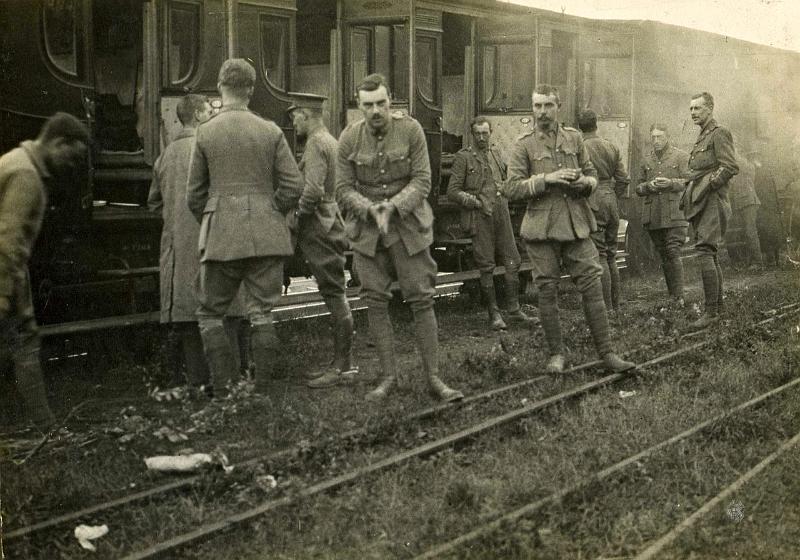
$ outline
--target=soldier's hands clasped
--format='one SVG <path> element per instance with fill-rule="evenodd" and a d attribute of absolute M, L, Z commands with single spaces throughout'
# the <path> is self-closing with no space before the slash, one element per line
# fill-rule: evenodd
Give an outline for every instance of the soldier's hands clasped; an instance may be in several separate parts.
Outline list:
<path fill-rule="evenodd" d="M 544 178 L 546 183 L 564 186 L 568 185 L 580 177 L 581 170 L 579 169 L 565 168 L 546 174 Z"/>
<path fill-rule="evenodd" d="M 385 202 L 376 203 L 372 204 L 369 209 L 369 213 L 372 217 L 377 225 L 380 233 L 384 235 L 388 234 L 391 215 L 394 211 L 395 207 L 392 203 L 384 201 Z"/>

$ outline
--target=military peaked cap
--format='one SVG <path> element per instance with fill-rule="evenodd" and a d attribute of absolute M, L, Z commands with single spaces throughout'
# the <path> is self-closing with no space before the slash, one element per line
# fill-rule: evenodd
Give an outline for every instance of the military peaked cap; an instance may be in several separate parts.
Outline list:
<path fill-rule="evenodd" d="M 290 94 L 292 101 L 291 105 L 287 108 L 287 112 L 290 113 L 295 110 L 300 109 L 309 109 L 318 111 L 322 111 L 323 103 L 328 99 L 324 96 L 314 94 L 290 92 Z"/>

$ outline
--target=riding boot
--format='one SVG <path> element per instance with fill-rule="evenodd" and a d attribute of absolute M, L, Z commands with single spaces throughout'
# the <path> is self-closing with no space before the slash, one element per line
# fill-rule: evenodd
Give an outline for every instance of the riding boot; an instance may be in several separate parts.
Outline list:
<path fill-rule="evenodd" d="M 718 292 L 717 293 L 717 309 L 718 313 L 721 313 L 723 309 L 723 276 L 722 269 L 720 264 L 718 255 L 714 255 L 714 262 L 717 275 Z"/>
<path fill-rule="evenodd" d="M 667 260 L 666 267 L 669 269 L 671 278 L 671 284 L 670 295 L 677 301 L 684 301 L 684 270 L 681 258 L 680 257 L 674 257 Z"/>
<path fill-rule="evenodd" d="M 612 298 L 612 278 L 608 263 L 601 255 L 599 262 L 602 269 L 601 284 L 603 300 L 607 310 L 613 309 Z"/>
<path fill-rule="evenodd" d="M 414 310 L 415 336 L 417 348 L 421 356 L 424 371 L 428 380 L 429 388 L 434 395 L 442 401 L 447 402 L 463 399 L 463 394 L 459 391 L 448 387 L 438 376 L 438 326 L 433 307 L 429 307 L 421 310 Z"/>
<path fill-rule="evenodd" d="M 616 262 L 616 258 L 612 257 L 608 264 L 610 276 L 610 298 L 612 306 L 615 311 L 618 310 L 620 303 L 622 294 L 621 287 L 621 280 L 619 270 Z"/>
<path fill-rule="evenodd" d="M 13 355 L 13 359 L 16 374 L 17 388 L 22 398 L 28 417 L 40 430 L 45 431 L 53 427 L 56 421 L 48 403 L 43 376 L 40 360 L 40 348 L 38 342 L 25 345 Z"/>
<path fill-rule="evenodd" d="M 519 281 L 518 272 L 505 275 L 505 283 L 506 301 L 509 320 L 514 323 L 520 323 L 530 325 L 538 324 L 538 318 L 527 315 L 522 309 L 519 302 Z"/>
<path fill-rule="evenodd" d="M 394 336 L 393 329 L 386 306 L 376 307 L 370 306 L 368 310 L 369 327 L 378 355 L 382 376 L 379 386 L 365 396 L 367 401 L 382 401 L 397 383 L 397 372 L 394 351 Z"/>
<path fill-rule="evenodd" d="M 624 371 L 633 368 L 636 364 L 620 359 L 612 350 L 607 313 L 603 299 L 602 287 L 600 282 L 594 281 L 587 290 L 582 293 L 582 303 L 586 319 L 597 351 L 607 369 L 617 372 Z"/>
<path fill-rule="evenodd" d="M 542 325 L 550 356 L 563 355 L 563 348 L 560 324 L 558 304 L 558 288 L 556 284 L 552 283 L 539 286 L 538 300 L 539 304 L 539 312 Z"/>
<path fill-rule="evenodd" d="M 334 354 L 333 368 L 320 375 L 316 375 L 306 384 L 312 388 L 322 388 L 329 387 L 353 380 L 354 375 L 358 372 L 358 368 L 352 365 L 353 318 L 346 300 L 343 295 L 341 298 L 325 298 L 326 305 L 331 313 L 332 322 Z"/>
<path fill-rule="evenodd" d="M 700 318 L 689 325 L 690 330 L 698 330 L 706 328 L 718 321 L 718 313 L 720 285 L 719 286 L 720 273 L 717 268 L 714 259 L 711 255 L 701 255 L 698 259 L 699 261 L 705 300 L 705 309 L 703 314 Z"/>
<path fill-rule="evenodd" d="M 224 398 L 228 393 L 230 384 L 236 371 L 236 360 L 221 319 L 214 319 L 206 320 L 200 319 L 199 326 L 214 391 L 215 398 Z"/>
<path fill-rule="evenodd" d="M 279 379 L 285 375 L 279 362 L 279 343 L 274 324 L 269 316 L 267 321 L 255 323 L 251 327 L 251 350 L 255 367 L 255 393 L 267 393 L 270 380 Z"/>
<path fill-rule="evenodd" d="M 203 349 L 203 341 L 197 324 L 192 322 L 188 322 L 182 324 L 178 327 L 182 351 L 186 368 L 186 374 L 187 382 L 190 388 L 198 388 L 204 385 L 208 385 L 210 381 L 210 373 L 208 364 Z"/>
<path fill-rule="evenodd" d="M 242 320 L 240 317 L 225 317 L 223 320 L 223 324 L 228 340 L 233 352 L 235 367 L 233 381 L 236 382 L 239 378 L 243 369 L 243 364 L 246 368 L 246 363 L 243 363 L 243 359 L 239 337 L 240 337 L 240 331 L 239 327 Z"/>
<path fill-rule="evenodd" d="M 666 260 L 662 261 L 662 267 L 665 281 L 668 293 L 670 297 L 675 298 L 675 278 L 673 262 L 670 258 Z"/>
<path fill-rule="evenodd" d="M 486 305 L 487 313 L 491 329 L 496 331 L 508 329 L 501 315 L 497 304 L 494 286 L 488 287 L 481 286 L 481 293 Z"/>

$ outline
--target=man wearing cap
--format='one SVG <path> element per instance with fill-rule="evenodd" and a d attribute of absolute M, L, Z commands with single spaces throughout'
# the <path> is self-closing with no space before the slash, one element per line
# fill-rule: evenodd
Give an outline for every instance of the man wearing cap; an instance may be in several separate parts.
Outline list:
<path fill-rule="evenodd" d="M 541 83 L 533 90 L 532 99 L 535 128 L 518 139 L 513 148 L 508 163 L 508 180 L 504 187 L 505 195 L 511 200 L 527 200 L 528 207 L 520 232 L 532 263 L 534 280 L 538 289 L 540 317 L 550 355 L 546 370 L 557 374 L 565 369 L 565 361 L 558 307 L 558 286 L 561 276 L 561 262 L 566 267 L 582 298 L 584 313 L 598 353 L 607 369 L 618 372 L 633 368 L 635 364 L 623 360 L 612 351 L 607 313 L 603 298 L 601 279 L 602 269 L 598 262 L 598 253 L 589 235 L 598 228 L 587 199 L 597 184 L 597 172 L 590 160 L 580 132 L 558 124 L 558 110 L 561 105 L 558 88 Z"/>
<path fill-rule="evenodd" d="M 198 298 L 198 320 L 216 397 L 224 396 L 235 370 L 235 359 L 223 326 L 223 317 L 243 282 L 247 292 L 247 305 L 251 328 L 251 347 L 256 369 L 256 391 L 263 393 L 274 370 L 278 353 L 278 342 L 270 311 L 281 295 L 283 258 L 293 253 L 285 215 L 296 207 L 302 191 L 302 177 L 283 133 L 277 125 L 250 112 L 248 106 L 256 80 L 256 70 L 244 59 L 229 59 L 224 62 L 219 72 L 218 87 L 223 105 L 219 113 L 197 128 L 187 184 L 187 200 L 190 210 L 201 225 L 198 243 L 201 257 Z"/>
<path fill-rule="evenodd" d="M 463 398 L 462 394 L 444 384 L 438 376 L 438 328 L 433 306 L 437 268 L 428 248 L 433 240 L 433 211 L 426 200 L 431 188 L 431 171 L 423 129 L 416 120 L 400 112 L 392 112 L 388 84 L 381 74 L 371 74 L 357 86 L 358 106 L 364 118 L 349 125 L 340 136 L 337 159 L 336 192 L 338 202 L 347 216 L 346 231 L 354 252 L 354 263 L 359 272 L 364 298 L 367 304 L 371 335 L 377 349 L 383 378 L 378 387 L 367 395 L 368 400 L 381 401 L 396 384 L 398 375 L 393 349 L 394 337 L 387 307 L 392 296 L 390 289 L 393 278 L 397 279 L 404 297 L 411 307 L 414 317 L 416 342 L 431 391 L 444 402 Z"/>
<path fill-rule="evenodd" d="M 293 213 L 298 245 L 308 263 L 333 322 L 334 360 L 332 369 L 326 372 L 312 372 L 307 386 L 314 388 L 328 387 L 351 380 L 357 369 L 352 363 L 353 318 L 345 293 L 345 251 L 347 244 L 343 221 L 335 199 L 335 178 L 337 143 L 323 123 L 323 107 L 324 97 L 306 94 L 293 94 L 294 102 L 288 109 L 297 137 L 305 140 L 305 149 L 299 165 L 304 181 L 304 186 L 298 207 Z"/>
<path fill-rule="evenodd" d="M 669 294 L 678 305 L 682 306 L 684 301 L 684 271 L 681 259 L 681 249 L 685 242 L 687 235 L 688 224 L 680 207 L 680 201 L 686 186 L 689 154 L 671 145 L 667 125 L 655 123 L 650 126 L 650 135 L 652 150 L 645 155 L 640 166 L 639 181 L 635 189 L 638 196 L 645 197 L 642 212 L 642 224 L 647 231 L 659 256 Z"/>
<path fill-rule="evenodd" d="M 693 330 L 705 329 L 719 320 L 723 294 L 723 278 L 718 256 L 718 249 L 723 240 L 731 214 L 731 207 L 728 197 L 728 183 L 739 171 L 732 135 L 728 129 L 718 125 L 713 117 L 714 99 L 710 93 L 704 92 L 692 96 L 689 109 L 692 120 L 701 129 L 698 138 L 691 151 L 688 165 L 690 181 L 681 201 L 682 208 L 693 229 L 705 300 L 704 314 L 689 326 Z"/>
<path fill-rule="evenodd" d="M 597 115 L 592 109 L 585 109 L 578 116 L 578 125 L 583 134 L 584 144 L 591 162 L 598 172 L 598 185 L 589 198 L 589 203 L 594 213 L 598 229 L 590 235 L 599 253 L 599 262 L 603 270 L 601 278 L 604 300 L 607 310 L 618 310 L 621 287 L 620 276 L 616 261 L 616 249 L 620 218 L 618 198 L 626 197 L 630 180 L 619 150 L 613 143 L 597 135 Z"/>
<path fill-rule="evenodd" d="M 55 420 L 48 403 L 40 361 L 40 340 L 34 314 L 28 265 L 28 260 L 40 230 L 47 203 L 46 183 L 85 161 L 90 136 L 86 126 L 73 116 L 65 113 L 57 113 L 46 121 L 36 139 L 22 142 L 20 146 L 0 157 L 0 338 L 3 354 L 10 353 L 15 369 L 16 383 L 28 416 L 39 429 L 46 430 L 54 426 Z"/>
<path fill-rule="evenodd" d="M 494 269 L 497 263 L 505 267 L 505 288 L 509 320 L 521 323 L 533 323 L 534 319 L 524 314 L 519 303 L 519 270 L 521 261 L 513 232 L 507 200 L 501 195 L 499 190 L 506 179 L 506 165 L 497 149 L 490 145 L 491 123 L 484 117 L 478 116 L 471 121 L 472 145 L 456 153 L 447 192 L 449 199 L 461 206 L 462 225 L 468 234 L 472 236 L 473 253 L 477 267 L 480 271 L 480 285 L 482 294 L 487 306 L 490 328 L 497 330 L 505 329 L 506 325 L 497 305 L 494 282 Z"/>

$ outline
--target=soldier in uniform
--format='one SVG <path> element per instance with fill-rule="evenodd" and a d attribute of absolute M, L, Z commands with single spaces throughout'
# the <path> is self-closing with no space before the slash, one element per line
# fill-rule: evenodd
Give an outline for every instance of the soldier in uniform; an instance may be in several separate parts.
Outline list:
<path fill-rule="evenodd" d="M 57 113 L 48 119 L 35 140 L 22 142 L 20 146 L 0 157 L 0 337 L 3 354 L 10 353 L 15 369 L 17 387 L 29 418 L 42 430 L 50 429 L 56 422 L 48 404 L 40 360 L 40 340 L 34 314 L 28 265 L 28 260 L 40 230 L 47 203 L 46 183 L 85 161 L 89 139 L 88 129 L 77 119 L 65 113 Z"/>
<path fill-rule="evenodd" d="M 645 155 L 640 166 L 639 181 L 635 189 L 637 195 L 645 198 L 642 211 L 642 224 L 647 231 L 658 253 L 665 278 L 668 293 L 679 305 L 683 305 L 684 291 L 684 271 L 680 253 L 687 236 L 688 224 L 680 207 L 680 201 L 686 186 L 685 182 L 687 177 L 689 154 L 671 145 L 668 129 L 665 124 L 655 123 L 650 126 L 650 135 L 652 150 Z"/>
<path fill-rule="evenodd" d="M 589 203 L 594 213 L 598 229 L 590 235 L 599 254 L 599 260 L 602 270 L 601 280 L 605 305 L 607 310 L 618 310 L 621 290 L 619 272 L 616 261 L 616 249 L 620 218 L 618 199 L 626 197 L 630 180 L 618 148 L 608 140 L 597 135 L 597 115 L 592 109 L 586 109 L 578 115 L 578 125 L 583 134 L 584 144 L 590 160 L 598 174 L 598 185 L 589 198 Z"/>
<path fill-rule="evenodd" d="M 235 369 L 235 359 L 223 326 L 223 317 L 243 282 L 247 291 L 247 308 L 251 326 L 251 350 L 256 369 L 256 391 L 264 393 L 278 354 L 278 343 L 271 311 L 281 294 L 283 259 L 293 252 L 285 215 L 296 206 L 302 191 L 302 177 L 283 133 L 277 125 L 250 112 L 248 105 L 256 80 L 255 70 L 245 59 L 229 59 L 224 62 L 219 73 L 218 85 L 223 105 L 219 113 L 197 128 L 187 184 L 187 203 L 200 225 L 198 245 L 201 256 L 198 297 L 198 320 L 216 397 L 224 396 Z"/>
<path fill-rule="evenodd" d="M 690 182 L 682 198 L 682 208 L 693 229 L 705 300 L 704 314 L 689 326 L 694 330 L 705 328 L 717 321 L 722 303 L 723 287 L 723 278 L 718 256 L 718 248 L 724 237 L 728 222 L 731 216 L 731 207 L 728 198 L 728 181 L 739 172 L 732 135 L 729 130 L 717 124 L 713 117 L 714 99 L 710 93 L 704 92 L 692 96 L 690 103 L 690 114 L 693 121 L 701 129 L 698 138 L 691 151 L 688 165 Z"/>
<path fill-rule="evenodd" d="M 735 145 L 737 152 L 736 162 L 739 167 L 739 173 L 730 179 L 730 199 L 734 222 L 744 230 L 745 242 L 745 250 L 739 253 L 740 257 L 739 262 L 753 270 L 761 269 L 762 264 L 762 257 L 760 241 L 757 226 L 758 211 L 761 204 L 756 192 L 755 181 L 756 167 L 739 149 L 739 145 Z"/>
<path fill-rule="evenodd" d="M 590 238 L 590 233 L 596 230 L 596 222 L 587 199 L 597 184 L 597 173 L 590 160 L 580 132 L 558 124 L 558 111 L 560 104 L 558 89 L 542 83 L 535 88 L 532 97 L 535 128 L 518 139 L 509 159 L 505 193 L 509 200 L 528 200 L 528 208 L 520 230 L 533 266 L 533 275 L 539 294 L 539 313 L 550 353 L 547 370 L 555 373 L 563 371 L 565 362 L 557 302 L 562 260 L 581 295 L 585 314 L 596 348 L 606 367 L 614 371 L 624 371 L 636 365 L 623 360 L 614 353 L 611 346 L 607 313 L 604 303 L 601 281 L 602 269 L 598 263 L 597 251 Z"/>
<path fill-rule="evenodd" d="M 336 139 L 329 133 L 323 122 L 322 106 L 325 98 L 313 95 L 294 94 L 294 102 L 288 109 L 298 138 L 305 138 L 305 149 L 299 165 L 300 170 L 304 177 L 304 187 L 297 209 L 293 213 L 299 247 L 308 263 L 333 322 L 334 355 L 333 370 L 310 373 L 308 386 L 314 388 L 328 387 L 350 380 L 357 370 L 352 363 L 353 318 L 345 293 L 345 259 L 344 252 L 347 246 L 344 224 L 335 199 L 335 178 L 337 147 Z"/>
<path fill-rule="evenodd" d="M 505 267 L 505 285 L 509 320 L 514 322 L 529 323 L 535 321 L 522 311 L 519 302 L 519 279 L 520 257 L 514 237 L 507 201 L 499 192 L 506 177 L 506 166 L 496 148 L 490 146 L 491 124 L 486 118 L 478 116 L 471 121 L 473 145 L 456 153 L 447 192 L 449 199 L 462 206 L 461 219 L 463 228 L 473 239 L 473 253 L 480 276 L 481 292 L 486 302 L 491 329 L 504 330 L 506 326 L 497 304 L 493 278 L 494 269 L 497 263 Z"/>
<path fill-rule="evenodd" d="M 196 127 L 208 120 L 212 114 L 212 109 L 205 95 L 190 94 L 183 97 L 176 107 L 176 112 L 182 128 L 175 139 L 168 145 L 156 161 L 153 168 L 153 177 L 148 198 L 148 205 L 151 211 L 162 213 L 163 223 L 160 250 L 160 321 L 171 325 L 178 337 L 186 369 L 186 375 L 190 390 L 195 391 L 202 386 L 209 388 L 210 375 L 197 322 L 196 312 L 198 304 L 195 292 L 195 284 L 200 265 L 197 243 L 200 227 L 187 207 L 186 186 L 190 159 L 194 143 Z M 225 321 L 225 328 L 234 350 L 234 357 L 240 357 L 239 331 L 240 317 L 244 312 L 240 297 L 233 302 L 236 309 L 229 309 Z"/>
<path fill-rule="evenodd" d="M 388 84 L 381 74 L 371 74 L 357 86 L 358 106 L 364 118 L 349 125 L 340 135 L 337 162 L 337 201 L 346 215 L 346 231 L 354 252 L 354 263 L 360 276 L 364 298 L 367 304 L 371 335 L 377 349 L 383 378 L 378 387 L 367 395 L 367 400 L 380 401 L 398 381 L 394 353 L 394 337 L 388 311 L 393 277 L 398 280 L 405 300 L 409 302 L 414 316 L 416 342 L 431 391 L 444 402 L 463 398 L 462 394 L 444 384 L 438 376 L 438 329 L 433 305 L 437 267 L 428 250 L 433 240 L 433 212 L 426 199 L 431 189 L 431 170 L 423 128 L 416 120 L 400 112 L 392 112 Z"/>

